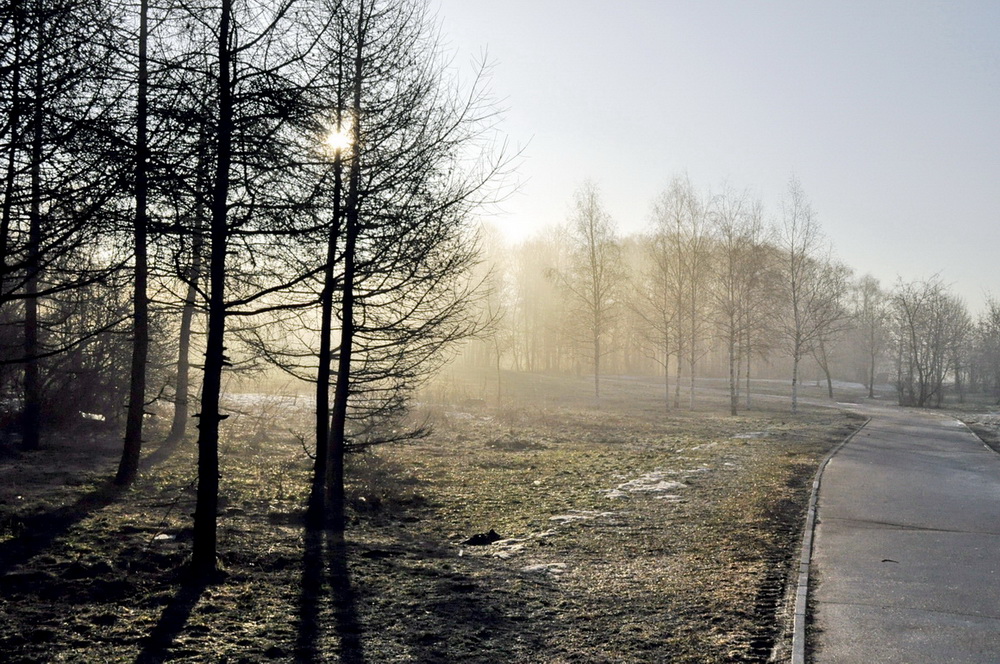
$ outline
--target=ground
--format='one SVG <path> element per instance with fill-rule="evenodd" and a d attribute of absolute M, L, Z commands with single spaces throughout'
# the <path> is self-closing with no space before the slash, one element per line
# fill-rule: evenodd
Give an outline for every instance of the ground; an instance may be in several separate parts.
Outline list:
<path fill-rule="evenodd" d="M 120 493 L 106 487 L 120 448 L 114 434 L 97 430 L 50 436 L 42 450 L 0 458 L 0 649 L 8 662 L 419 662 L 765 662 L 786 655 L 787 584 L 797 550 L 811 480 L 821 457 L 862 422 L 835 409 L 810 407 L 792 417 L 786 400 L 757 399 L 757 408 L 735 418 L 724 414 L 722 394 L 699 393 L 697 411 L 667 409 L 654 382 L 608 378 L 599 402 L 585 379 L 505 374 L 500 402 L 477 382 L 453 375 L 425 392 L 414 415 L 434 428 L 426 439 L 351 455 L 349 472 L 349 526 L 343 540 L 305 530 L 302 517 L 310 465 L 299 431 L 308 431 L 309 401 L 275 394 L 231 398 L 234 415 L 224 423 L 220 558 L 224 575 L 207 587 L 185 582 L 195 488 L 194 447 L 190 440 L 169 451 L 149 443 L 153 458 L 134 488 Z M 480 546 L 472 536 L 492 532 L 501 540 Z"/>

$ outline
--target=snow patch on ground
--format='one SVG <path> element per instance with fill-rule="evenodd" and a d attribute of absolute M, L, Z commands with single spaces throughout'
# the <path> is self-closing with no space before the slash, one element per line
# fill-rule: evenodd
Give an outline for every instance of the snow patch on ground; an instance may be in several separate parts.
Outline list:
<path fill-rule="evenodd" d="M 620 484 L 616 488 L 603 491 L 608 499 L 626 498 L 633 493 L 664 493 L 676 499 L 680 497 L 667 493 L 686 488 L 687 485 L 679 481 L 667 479 L 672 473 L 665 471 L 654 471 Z M 667 500 L 667 495 L 661 497 Z"/>
<path fill-rule="evenodd" d="M 560 525 L 564 525 L 578 521 L 588 520 L 599 517 L 609 517 L 614 515 L 614 512 L 602 512 L 587 510 L 585 511 L 574 511 L 560 515 L 552 516 L 549 520 L 555 522 Z"/>
<path fill-rule="evenodd" d="M 764 431 L 758 431 L 756 432 L 750 432 L 738 434 L 733 436 L 732 438 L 737 439 L 755 439 L 764 438 L 770 436 L 770 432 Z"/>
<path fill-rule="evenodd" d="M 555 562 L 553 563 L 542 563 L 529 565 L 522 568 L 522 572 L 533 573 L 539 573 L 555 575 L 557 576 L 565 572 L 567 567 L 566 563 L 561 563 Z"/>

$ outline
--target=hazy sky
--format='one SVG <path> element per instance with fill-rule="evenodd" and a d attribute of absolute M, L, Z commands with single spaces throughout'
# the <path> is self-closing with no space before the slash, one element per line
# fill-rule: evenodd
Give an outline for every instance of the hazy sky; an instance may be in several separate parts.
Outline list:
<path fill-rule="evenodd" d="M 1000 294 L 1000 2 L 840 0 L 816 1 L 544 0 L 430 0 L 438 6 L 445 43 L 463 68 L 484 53 L 495 66 L 491 87 L 507 108 L 504 128 L 514 143 L 528 145 L 520 172 L 524 184 L 493 222 L 517 240 L 566 219 L 574 190 L 588 177 L 599 184 L 606 207 L 625 233 L 645 227 L 653 200 L 675 174 L 687 173 L 699 191 L 730 186 L 755 192 L 776 220 L 789 177 L 797 175 L 839 257 L 860 272 L 871 272 L 890 287 L 899 275 L 908 280 L 939 273 L 977 310 L 985 292 Z"/>

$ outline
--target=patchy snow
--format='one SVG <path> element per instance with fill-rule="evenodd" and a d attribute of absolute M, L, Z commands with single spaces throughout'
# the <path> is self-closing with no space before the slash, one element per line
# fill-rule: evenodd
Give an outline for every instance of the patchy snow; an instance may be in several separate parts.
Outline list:
<path fill-rule="evenodd" d="M 506 560 L 523 551 L 526 547 L 527 538 L 509 538 L 492 543 L 491 553 L 494 557 Z"/>
<path fill-rule="evenodd" d="M 693 446 L 687 449 L 691 451 L 703 449 L 708 449 L 717 446 L 718 442 L 709 442 L 711 443 L 706 443 Z"/>
<path fill-rule="evenodd" d="M 550 521 L 556 522 L 560 525 L 564 525 L 578 521 L 588 520 L 599 517 L 607 517 L 614 516 L 615 512 L 600 512 L 588 510 L 586 511 L 573 511 L 569 513 L 550 517 Z"/>
<path fill-rule="evenodd" d="M 661 471 L 657 470 L 620 484 L 613 489 L 603 491 L 609 499 L 627 498 L 631 493 L 664 493 L 671 492 L 687 487 L 683 482 L 666 479 L 669 475 L 674 474 L 667 471 Z"/>
<path fill-rule="evenodd" d="M 540 563 L 526 566 L 522 568 L 522 572 L 533 573 L 541 573 L 546 574 L 559 575 L 565 572 L 567 567 L 566 563 Z"/>
<path fill-rule="evenodd" d="M 766 431 L 759 431 L 755 432 L 750 432 L 738 434 L 731 437 L 734 439 L 755 439 L 764 438 L 770 436 L 770 432 Z"/>

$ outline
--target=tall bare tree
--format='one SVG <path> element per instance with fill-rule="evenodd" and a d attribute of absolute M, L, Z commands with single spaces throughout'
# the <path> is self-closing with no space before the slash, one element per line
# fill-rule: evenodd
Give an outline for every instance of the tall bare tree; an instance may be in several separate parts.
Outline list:
<path fill-rule="evenodd" d="M 132 333 L 133 339 L 130 373 L 130 386 L 123 451 L 115 480 L 118 485 L 127 485 L 133 482 L 138 471 L 142 443 L 143 421 L 146 405 L 147 362 L 149 353 L 148 250 L 148 164 L 149 160 L 148 135 L 148 92 L 149 82 L 148 59 L 148 0 L 141 0 L 139 10 L 135 161 L 134 179 L 135 209 L 133 232 L 134 269 Z"/>
<path fill-rule="evenodd" d="M 829 251 L 811 206 L 798 180 L 793 178 L 790 182 L 787 196 L 782 205 L 782 224 L 779 235 L 779 248 L 782 253 L 782 277 L 784 282 L 786 313 L 783 325 L 783 335 L 792 359 L 792 411 L 797 412 L 801 360 L 819 348 L 823 340 L 842 324 L 846 316 L 846 310 L 842 305 L 846 292 L 847 282 L 842 269 L 829 258 Z"/>
<path fill-rule="evenodd" d="M 601 359 L 610 352 L 606 342 L 620 311 L 621 302 L 620 297 L 624 274 L 621 263 L 621 254 L 614 223 L 602 205 L 597 187 L 593 182 L 586 182 L 576 191 L 573 212 L 569 225 L 570 259 L 567 270 L 560 275 L 560 281 L 572 300 L 576 311 L 579 333 L 585 341 L 593 371 L 595 397 L 600 398 Z"/>
<path fill-rule="evenodd" d="M 853 289 L 853 318 L 859 343 L 859 351 L 862 355 L 864 383 L 870 398 L 874 398 L 874 388 L 879 361 L 887 345 L 889 316 L 887 295 L 882 289 L 877 279 L 870 275 L 865 275 L 858 280 Z"/>
<path fill-rule="evenodd" d="M 333 58 L 342 63 L 345 114 L 350 133 L 344 153 L 341 219 L 332 255 L 336 262 L 336 314 L 339 332 L 326 454 L 325 501 L 327 524 L 336 531 L 344 527 L 344 456 L 347 449 L 422 434 L 422 430 L 397 426 L 413 391 L 439 366 L 454 343 L 479 329 L 472 308 L 475 299 L 468 275 L 478 259 L 470 212 L 493 197 L 493 183 L 507 165 L 502 147 L 496 153 L 491 130 L 497 113 L 489 100 L 481 68 L 469 88 L 458 88 L 444 62 L 425 0 L 358 0 L 340 3 Z"/>
<path fill-rule="evenodd" d="M 771 269 L 768 258 L 773 254 L 766 249 L 767 230 L 764 224 L 761 202 L 750 198 L 748 194 L 727 191 L 715 198 L 710 215 L 714 228 L 714 277 L 712 281 L 713 308 L 716 316 L 716 324 L 725 344 L 727 357 L 731 415 L 737 415 L 739 403 L 739 383 L 744 362 L 749 368 L 750 356 L 744 357 L 744 341 L 753 333 L 755 312 L 766 297 L 766 290 L 771 286 L 768 273 Z"/>

